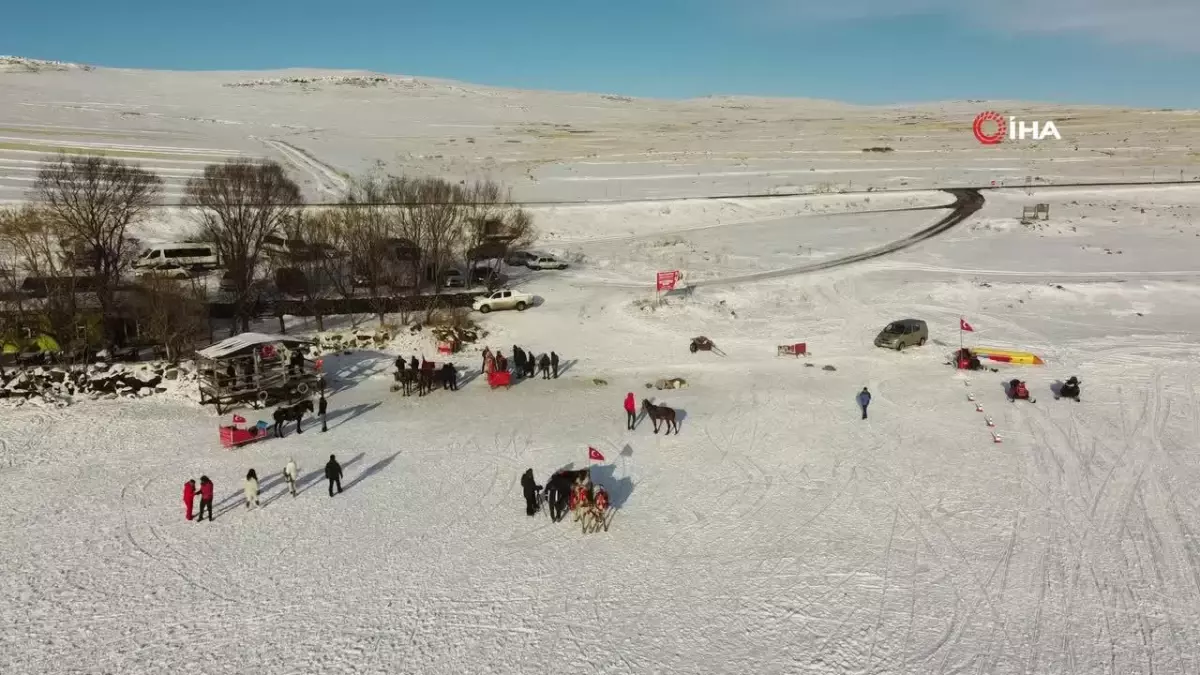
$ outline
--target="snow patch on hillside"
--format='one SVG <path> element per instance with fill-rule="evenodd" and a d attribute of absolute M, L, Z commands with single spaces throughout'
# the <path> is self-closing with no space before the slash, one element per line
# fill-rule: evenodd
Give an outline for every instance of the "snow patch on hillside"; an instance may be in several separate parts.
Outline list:
<path fill-rule="evenodd" d="M 0 73 L 32 73 L 54 71 L 89 71 L 94 70 L 92 66 L 57 61 L 36 59 L 14 56 L 0 55 Z"/>

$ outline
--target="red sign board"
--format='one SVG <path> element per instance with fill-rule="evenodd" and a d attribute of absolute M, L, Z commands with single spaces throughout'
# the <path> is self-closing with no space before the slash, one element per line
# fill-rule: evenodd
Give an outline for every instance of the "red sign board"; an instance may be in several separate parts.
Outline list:
<path fill-rule="evenodd" d="M 680 275 L 679 271 L 671 271 L 667 272 L 657 272 L 656 286 L 658 291 L 668 290 L 673 290 L 678 280 Z"/>

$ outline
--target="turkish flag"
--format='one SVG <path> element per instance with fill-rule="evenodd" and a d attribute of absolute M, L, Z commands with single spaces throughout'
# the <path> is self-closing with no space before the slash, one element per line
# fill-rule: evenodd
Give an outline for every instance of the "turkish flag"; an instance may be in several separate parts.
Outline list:
<path fill-rule="evenodd" d="M 588 447 L 588 454 L 589 460 L 600 461 L 605 461 L 605 458 L 599 451 L 592 447 Z"/>
<path fill-rule="evenodd" d="M 233 424 L 244 424 L 248 421 L 245 418 L 239 415 L 233 415 Z"/>
<path fill-rule="evenodd" d="M 973 327 L 963 319 L 960 316 L 960 330 L 968 332 L 974 332 Z"/>

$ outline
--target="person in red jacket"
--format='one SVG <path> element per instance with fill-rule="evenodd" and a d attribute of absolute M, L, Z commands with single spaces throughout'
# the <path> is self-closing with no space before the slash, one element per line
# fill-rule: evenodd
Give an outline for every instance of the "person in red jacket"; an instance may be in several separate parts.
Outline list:
<path fill-rule="evenodd" d="M 199 514 L 198 512 L 197 522 L 201 522 L 207 509 L 210 523 L 213 520 L 212 509 L 214 486 L 211 480 L 205 475 L 200 478 L 200 497 L 201 495 Z"/>
<path fill-rule="evenodd" d="M 633 392 L 629 392 L 625 398 L 624 403 L 624 408 L 627 414 L 627 430 L 635 430 L 636 414 L 637 411 Z"/>
<path fill-rule="evenodd" d="M 186 517 L 189 522 L 193 519 L 196 491 L 195 479 L 191 479 L 185 483 L 183 490 L 183 499 L 186 509 Z"/>

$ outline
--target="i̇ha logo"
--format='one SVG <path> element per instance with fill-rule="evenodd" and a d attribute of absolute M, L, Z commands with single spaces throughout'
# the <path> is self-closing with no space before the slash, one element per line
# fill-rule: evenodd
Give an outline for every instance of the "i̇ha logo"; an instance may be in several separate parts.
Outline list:
<path fill-rule="evenodd" d="M 1054 122 L 1050 121 L 1043 123 L 1037 121 L 1027 122 L 1023 120 L 1018 120 L 1012 116 L 1005 118 L 994 111 L 986 111 L 976 116 L 973 125 L 973 133 L 979 142 L 986 145 L 995 145 L 1006 139 L 1011 140 L 1024 140 L 1028 137 L 1036 141 L 1040 141 L 1052 136 L 1055 140 L 1063 140 Z"/>

